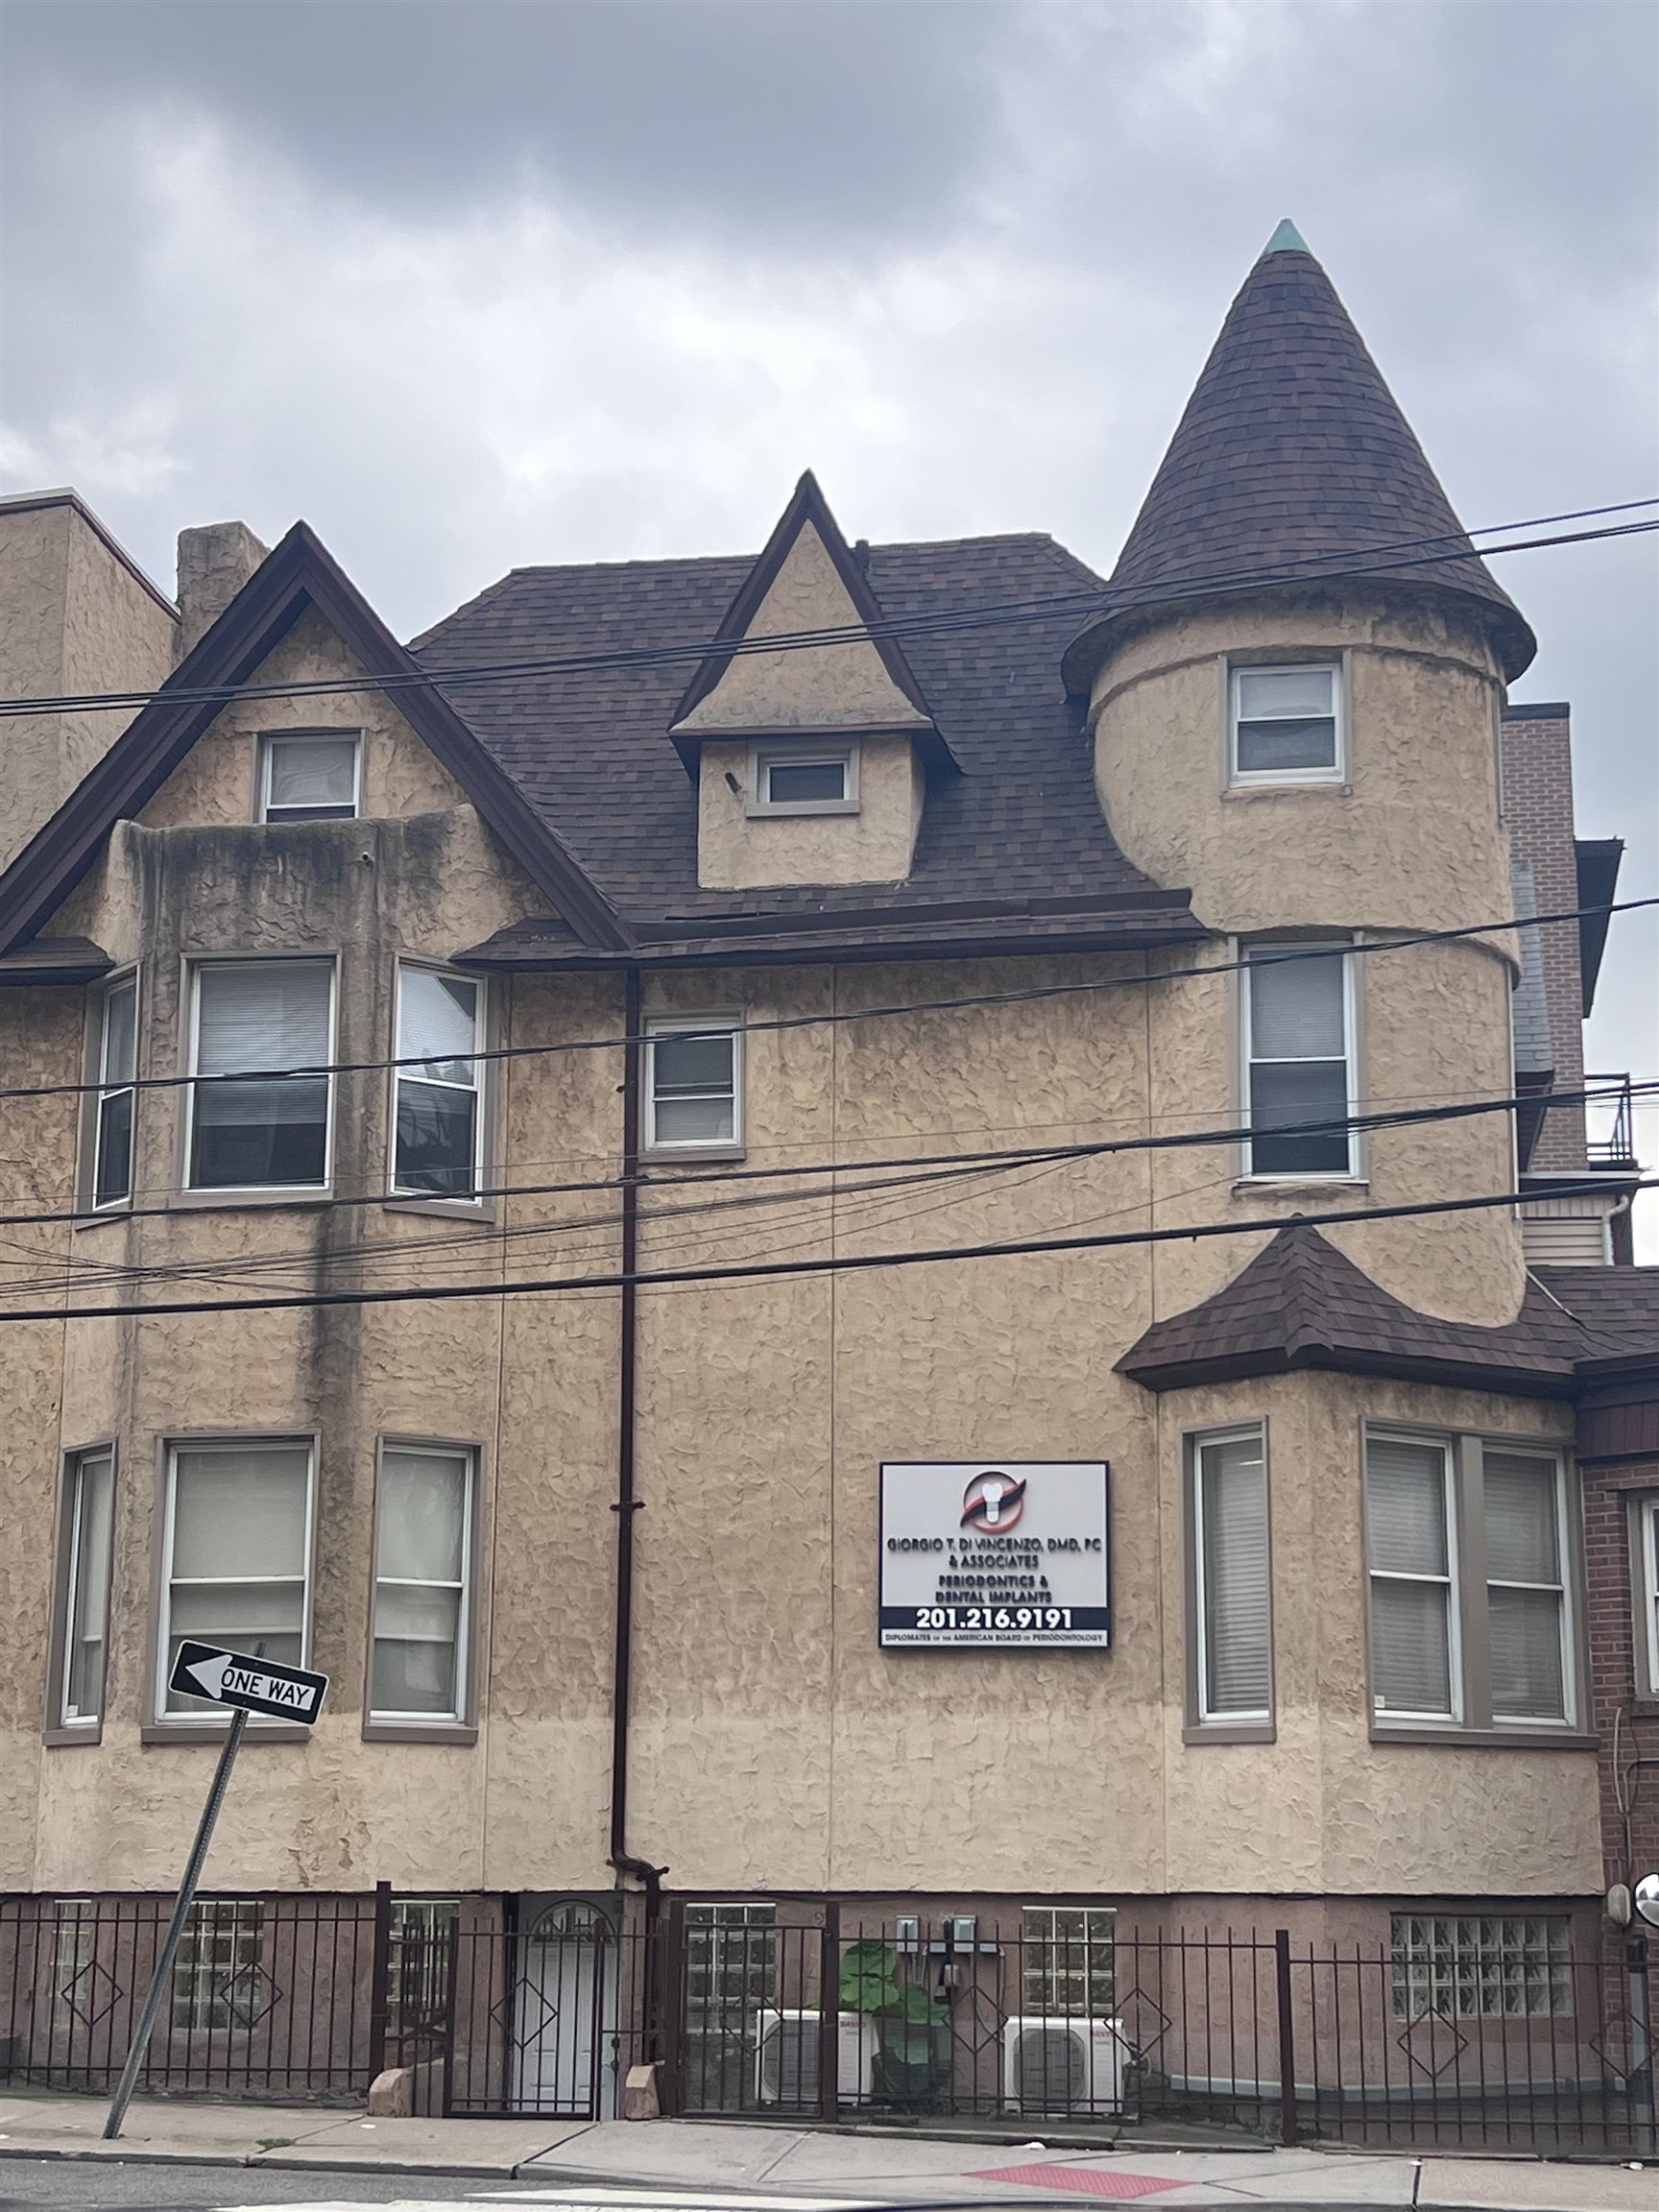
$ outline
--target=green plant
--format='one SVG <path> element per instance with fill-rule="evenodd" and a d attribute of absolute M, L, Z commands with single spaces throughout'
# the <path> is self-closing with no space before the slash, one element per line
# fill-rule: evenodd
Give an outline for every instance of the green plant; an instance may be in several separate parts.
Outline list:
<path fill-rule="evenodd" d="M 911 2077 L 910 2087 L 919 2089 L 939 2064 L 940 2032 L 949 2022 L 944 2002 L 920 1984 L 901 1981 L 898 1954 L 884 1941 L 865 1939 L 852 1944 L 841 1958 L 839 2008 L 871 2018 L 876 2032 L 878 2051 L 886 2063 L 882 2070 L 889 2079 Z"/>

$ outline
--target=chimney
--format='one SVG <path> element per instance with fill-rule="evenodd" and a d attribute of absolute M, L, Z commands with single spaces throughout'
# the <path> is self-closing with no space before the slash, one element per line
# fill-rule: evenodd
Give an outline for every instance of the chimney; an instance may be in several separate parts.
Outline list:
<path fill-rule="evenodd" d="M 269 552 L 242 521 L 231 521 L 183 530 L 179 536 L 177 595 L 181 620 L 180 657 L 189 652 L 247 583 Z"/>

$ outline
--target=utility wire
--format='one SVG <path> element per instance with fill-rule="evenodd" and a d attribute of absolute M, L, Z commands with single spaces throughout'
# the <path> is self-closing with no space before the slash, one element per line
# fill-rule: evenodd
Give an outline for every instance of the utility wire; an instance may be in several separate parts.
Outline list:
<path fill-rule="evenodd" d="M 483 1186 L 464 1203 L 481 1204 L 499 1198 L 584 1195 L 633 1189 L 646 1191 L 726 1183 L 776 1182 L 823 1175 L 865 1175 L 897 1170 L 993 1168 L 1241 1143 L 1268 1133 L 1278 1138 L 1359 1133 L 1468 1119 L 1534 1106 L 1554 1109 L 1659 1094 L 1659 1080 L 1627 1083 L 1622 1078 L 1608 1088 L 1523 1094 L 1427 1107 L 1401 1108 L 1277 1125 L 1269 1132 L 1245 1123 L 1117 1139 L 1084 1140 L 1065 1143 L 792 1163 L 778 1166 L 718 1165 L 554 1182 Z M 84 1223 L 180 1217 L 177 1202 L 0 1214 L 0 1229 L 65 1226 Z M 364 1194 L 296 1196 L 291 1205 L 306 1214 L 378 1206 L 415 1220 L 434 1218 L 419 1210 L 444 1200 L 436 1193 L 397 1192 L 383 1188 Z M 430 1244 L 343 1247 L 342 1251 L 421 1252 L 435 1248 Z M 247 1210 L 245 1198 L 227 1195 L 220 1207 L 191 1206 L 191 1214 Z M 614 1219 L 595 1215 L 581 1225 Z M 212 1191 L 191 1194 L 211 1200 Z"/>
<path fill-rule="evenodd" d="M 1021 1003 L 1239 973 L 1250 968 L 1413 949 L 1659 906 L 1659 895 L 1645 898 L 1431 930 L 1303 946 L 1291 944 L 1259 946 L 1240 959 L 1173 970 L 1017 988 L 1008 991 L 740 1022 L 744 1035 L 812 1029 L 873 1020 Z M 434 1055 L 430 1052 L 350 1061 L 317 1062 L 287 1067 L 137 1077 L 127 1083 L 88 1082 L 0 1087 L 0 1101 L 60 1096 L 105 1096 L 110 1094 L 425 1068 L 445 1059 L 475 1065 L 578 1052 L 620 1049 L 651 1044 L 653 1032 L 481 1048 L 469 1054 Z M 730 1035 L 734 1023 L 706 1029 L 675 1028 L 677 1041 Z M 902 959 L 904 948 L 895 947 L 894 957 Z"/>
<path fill-rule="evenodd" d="M 0 1322 L 47 1323 L 111 1318 L 153 1318 L 195 1314 L 242 1313 L 422 1303 L 616 1289 L 630 1284 L 641 1287 L 699 1285 L 857 1272 L 982 1259 L 1023 1257 L 1267 1233 L 1292 1224 L 1315 1227 L 1462 1213 L 1520 1204 L 1519 1193 L 1508 1191 L 1456 1199 L 1297 1214 L 1286 1220 L 1228 1220 L 1155 1230 L 999 1241 L 911 1251 L 830 1256 L 805 1260 L 733 1262 L 712 1267 L 616 1270 L 606 1273 L 459 1285 L 426 1285 L 300 1293 L 262 1299 L 159 1301 L 148 1304 L 0 1310 Z M 1527 1192 L 1528 1200 L 1575 1194 L 1581 1183 L 1565 1182 Z M 1635 1190 L 1659 1189 L 1659 1177 L 1637 1181 Z"/>
<path fill-rule="evenodd" d="M 160 698 L 178 706 L 266 697 L 300 697 L 492 683 L 563 672 L 642 669 L 707 658 L 818 649 L 823 646 L 1053 620 L 1064 614 L 1102 613 L 1179 601 L 1218 591 L 1349 576 L 1362 578 L 1403 566 L 1433 565 L 1515 551 L 1646 533 L 1659 529 L 1659 520 L 1647 520 L 1477 548 L 1474 538 L 1641 509 L 1659 501 L 1641 499 L 1416 539 L 1384 541 L 1368 547 L 1339 548 L 1271 564 L 1225 569 L 1167 584 L 1114 591 L 1109 585 L 1087 590 L 853 625 L 728 639 L 706 637 L 649 647 L 414 670 L 359 679 L 315 679 L 286 684 L 192 686 L 0 700 L 0 715 L 23 716 L 69 711 L 134 709 Z"/>

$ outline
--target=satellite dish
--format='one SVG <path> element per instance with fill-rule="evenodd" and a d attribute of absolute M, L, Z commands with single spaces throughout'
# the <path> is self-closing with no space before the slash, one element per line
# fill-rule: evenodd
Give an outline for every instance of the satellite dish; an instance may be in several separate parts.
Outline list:
<path fill-rule="evenodd" d="M 1633 1901 L 1637 1914 L 1648 1924 L 1659 1926 L 1659 1874 L 1648 1874 L 1636 1885 Z"/>
<path fill-rule="evenodd" d="M 1627 1927 L 1631 1922 L 1633 1911 L 1632 1892 L 1627 1885 L 1617 1883 L 1610 1887 L 1606 1894 L 1605 1910 L 1610 1920 L 1620 1928 Z"/>

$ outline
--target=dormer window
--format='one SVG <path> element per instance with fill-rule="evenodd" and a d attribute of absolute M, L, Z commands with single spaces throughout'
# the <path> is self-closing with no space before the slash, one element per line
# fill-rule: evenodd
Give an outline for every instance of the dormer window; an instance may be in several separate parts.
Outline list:
<path fill-rule="evenodd" d="M 858 747 L 849 744 L 803 748 L 777 749 L 758 745 L 751 750 L 748 813 L 755 816 L 850 813 L 858 811 Z"/>
<path fill-rule="evenodd" d="M 1343 781 L 1344 775 L 1340 670 L 1331 662 L 1271 667 L 1235 666 L 1230 676 L 1230 781 L 1236 785 Z"/>
<path fill-rule="evenodd" d="M 272 824 L 356 818 L 360 811 L 360 737 L 356 732 L 306 732 L 264 736 L 261 747 L 258 818 Z"/>

